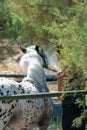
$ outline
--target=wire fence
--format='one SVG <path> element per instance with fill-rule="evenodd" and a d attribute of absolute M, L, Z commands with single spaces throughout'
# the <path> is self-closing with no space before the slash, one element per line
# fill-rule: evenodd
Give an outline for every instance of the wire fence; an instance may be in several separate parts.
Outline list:
<path fill-rule="evenodd" d="M 79 90 L 75 91 L 68 91 L 54 92 L 48 92 L 40 93 L 26 94 L 22 94 L 12 95 L 4 96 L 0 96 L 0 100 L 18 100 L 16 99 L 20 100 L 22 99 L 26 99 L 33 98 L 31 99 L 36 98 L 42 98 L 55 97 L 61 96 L 63 94 L 67 94 L 65 95 L 71 96 L 75 94 L 78 96 L 82 95 L 86 95 L 87 94 L 87 90 Z"/>
<path fill-rule="evenodd" d="M 15 78 L 23 78 L 27 75 L 25 74 L 0 74 L 0 77 L 4 77 Z M 57 75 L 52 74 L 50 75 L 46 75 L 46 78 L 47 82 L 52 81 L 57 81 Z"/>
<path fill-rule="evenodd" d="M 51 97 L 58 97 L 62 95 L 63 94 L 65 94 L 69 96 L 73 96 L 75 94 L 78 96 L 83 95 L 87 95 L 87 90 L 76 90 L 74 91 L 67 91 L 53 92 L 48 92 L 40 93 L 26 94 L 22 94 L 12 95 L 4 96 L 0 96 L 0 100 L 15 100 L 20 99 L 21 101 L 21 99 L 36 98 L 44 98 L 48 97 L 46 98 Z M 0 74 L 0 77 L 4 77 L 15 78 L 23 78 L 27 75 L 25 74 Z M 52 74 L 54 75 L 46 75 L 46 79 L 48 82 L 51 81 L 57 81 L 57 75 L 56 75 Z"/>

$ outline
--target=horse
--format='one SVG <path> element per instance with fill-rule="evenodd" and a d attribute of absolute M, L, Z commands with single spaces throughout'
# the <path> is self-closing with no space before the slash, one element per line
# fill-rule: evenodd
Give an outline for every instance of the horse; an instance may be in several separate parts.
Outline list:
<path fill-rule="evenodd" d="M 14 100 L 8 100 L 0 101 L 0 130 L 5 130 L 6 127 L 16 130 L 25 130 L 33 125 L 37 125 L 39 128 L 39 130 L 47 130 L 51 116 L 53 108 L 53 102 L 51 98 L 38 98 L 34 99 L 28 98 L 30 99 Z M 48 62 L 47 57 L 43 49 L 36 45 L 32 45 L 26 48 L 22 48 L 20 49 L 25 53 L 22 57 L 20 61 L 20 64 L 23 70 L 26 74 L 26 78 L 25 76 L 22 81 L 19 83 L 14 80 L 13 80 L 6 78 L 0 78 L 0 96 L 14 95 L 19 94 L 29 94 L 36 93 L 49 92 L 49 90 L 47 86 L 45 74 L 44 69 L 45 68 L 43 67 L 48 68 Z"/>

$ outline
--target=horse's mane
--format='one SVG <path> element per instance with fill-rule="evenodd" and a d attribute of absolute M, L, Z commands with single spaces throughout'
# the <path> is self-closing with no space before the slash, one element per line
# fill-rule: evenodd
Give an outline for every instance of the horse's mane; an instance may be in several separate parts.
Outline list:
<path fill-rule="evenodd" d="M 45 76 L 43 66 L 43 61 L 41 57 L 34 51 L 32 52 L 31 52 L 24 54 L 20 61 L 20 64 L 25 74 L 26 73 L 27 73 L 27 77 L 23 80 L 27 79 L 28 76 L 28 80 L 29 79 L 35 82 L 35 81 L 41 84 L 41 86 L 44 86 L 45 88 L 45 85 L 47 89 L 46 79 Z"/>

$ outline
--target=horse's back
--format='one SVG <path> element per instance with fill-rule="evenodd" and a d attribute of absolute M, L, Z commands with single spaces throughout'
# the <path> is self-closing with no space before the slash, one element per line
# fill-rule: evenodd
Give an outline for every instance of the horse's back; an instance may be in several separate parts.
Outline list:
<path fill-rule="evenodd" d="M 35 98 L 33 99 L 31 98 L 26 100 L 21 100 L 19 101 L 20 111 L 22 112 L 21 117 L 21 119 L 25 122 L 22 122 L 26 124 L 23 124 L 27 127 L 31 124 L 37 124 L 41 121 L 39 120 L 42 120 L 45 114 L 46 117 L 44 118 L 49 117 L 49 119 L 52 111 L 53 104 L 52 103 L 52 99 L 50 98 Z M 33 83 L 33 84 L 29 82 L 22 82 L 19 84 L 23 87 L 21 88 L 23 92 L 23 94 L 39 93 L 43 91 L 37 87 L 39 87 L 38 85 L 40 84 L 37 84 Z"/>

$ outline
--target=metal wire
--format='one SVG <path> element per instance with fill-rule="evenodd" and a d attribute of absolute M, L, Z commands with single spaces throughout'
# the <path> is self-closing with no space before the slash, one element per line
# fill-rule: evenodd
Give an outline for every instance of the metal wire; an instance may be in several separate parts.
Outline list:
<path fill-rule="evenodd" d="M 63 94 L 68 94 L 66 95 L 71 96 L 75 94 L 78 96 L 82 95 L 86 95 L 87 94 L 87 90 L 79 90 L 75 91 L 66 91 L 54 92 L 50 92 L 40 93 L 26 94 L 10 95 L 6 96 L 0 96 L 0 101 L 7 100 L 20 100 L 23 99 L 21 100 L 26 99 L 32 98 L 30 99 L 37 98 L 42 98 L 55 97 L 61 96 Z"/>

